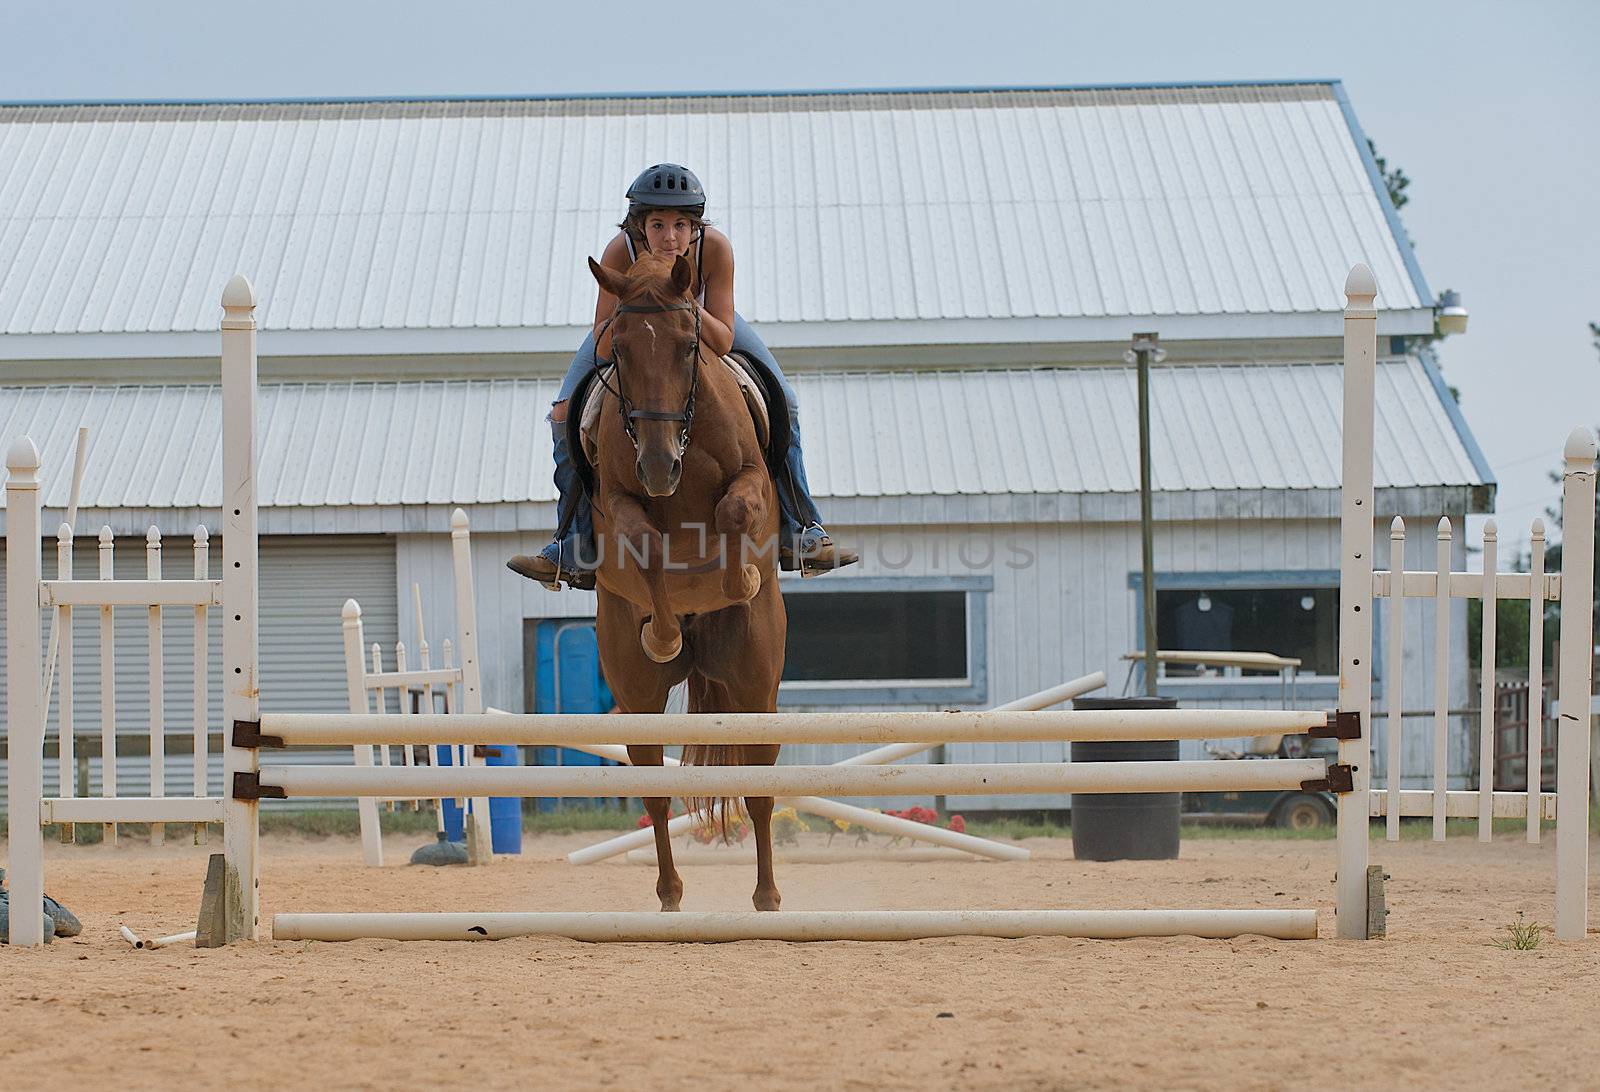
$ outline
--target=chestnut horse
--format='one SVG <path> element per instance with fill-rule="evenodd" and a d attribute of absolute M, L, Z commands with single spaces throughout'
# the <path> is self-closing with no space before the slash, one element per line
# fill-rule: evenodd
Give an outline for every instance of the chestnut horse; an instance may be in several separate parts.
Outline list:
<path fill-rule="evenodd" d="M 774 711 L 783 661 L 787 620 L 777 584 L 778 509 L 775 488 L 750 414 L 731 372 L 700 343 L 699 311 L 689 295 L 693 269 L 683 257 L 644 254 L 625 274 L 588 262 L 597 282 L 620 301 L 610 325 L 615 372 L 596 378 L 606 387 L 597 423 L 593 518 L 597 545 L 597 637 L 602 670 L 622 713 L 660 713 L 671 687 L 687 679 L 690 711 Z M 778 910 L 780 901 L 772 866 L 771 797 L 746 797 L 744 803 L 756 834 L 758 878 L 752 902 L 757 910 Z M 653 825 L 659 872 L 656 889 L 663 912 L 679 910 L 683 890 L 666 829 L 670 798 L 644 800 Z M 774 764 L 779 746 L 686 746 L 685 765 Z M 725 836 L 731 800 L 689 800 L 707 823 L 719 813 Z M 628 747 L 634 765 L 662 765 L 663 745 Z"/>

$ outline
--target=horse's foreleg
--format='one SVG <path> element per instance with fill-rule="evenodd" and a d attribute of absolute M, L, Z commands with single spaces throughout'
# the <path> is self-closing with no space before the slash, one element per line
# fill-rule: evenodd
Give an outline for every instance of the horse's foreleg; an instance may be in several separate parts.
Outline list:
<path fill-rule="evenodd" d="M 745 806 L 755 832 L 758 876 L 756 888 L 752 900 L 757 911 L 778 911 L 782 899 L 775 880 L 773 865 L 772 820 L 774 797 L 746 797 Z M 775 746 L 750 746 L 745 748 L 744 761 L 750 765 L 775 765 L 779 748 Z"/>
<path fill-rule="evenodd" d="M 645 583 L 651 603 L 651 618 L 641 630 L 640 639 L 645 653 L 657 663 L 666 663 L 676 658 L 682 647 L 682 632 L 669 600 L 665 580 L 666 546 L 664 537 L 651 522 L 636 500 L 628 495 L 619 495 L 610 503 L 611 516 L 619 538 L 620 562 L 625 558 L 636 565 Z"/>
<path fill-rule="evenodd" d="M 656 891 L 663 912 L 675 912 L 680 909 L 683 890 L 683 884 L 674 864 L 668 827 L 671 798 L 646 798 L 643 803 L 653 823 L 653 833 L 658 862 L 658 876 Z M 630 746 L 628 750 L 630 762 L 635 766 L 662 766 L 664 750 L 661 746 Z"/>
<path fill-rule="evenodd" d="M 753 547 L 757 554 L 776 548 L 776 543 L 754 543 L 750 536 L 754 529 L 765 525 L 768 505 L 768 480 L 764 466 L 752 465 L 743 468 L 732 480 L 715 510 L 715 525 L 723 543 L 723 565 L 721 573 L 721 588 L 724 595 L 736 602 L 748 602 L 760 591 L 761 579 L 758 567 L 750 562 L 747 553 Z"/>

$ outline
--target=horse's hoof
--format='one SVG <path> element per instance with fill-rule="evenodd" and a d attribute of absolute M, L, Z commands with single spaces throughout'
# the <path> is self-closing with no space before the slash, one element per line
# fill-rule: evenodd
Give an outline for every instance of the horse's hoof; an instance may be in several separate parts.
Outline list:
<path fill-rule="evenodd" d="M 642 646 L 647 655 L 656 663 L 668 663 L 677 657 L 682 647 L 682 633 L 674 633 L 672 641 L 666 644 L 659 643 L 653 638 L 650 623 L 646 622 L 642 628 L 640 637 Z"/>
<path fill-rule="evenodd" d="M 754 599 L 761 589 L 762 582 L 759 569 L 754 564 L 746 564 L 742 570 L 743 593 L 740 598 L 742 602 L 748 602 Z"/>
<path fill-rule="evenodd" d="M 780 910 L 781 897 L 777 892 L 773 892 L 768 896 L 764 896 L 759 892 L 753 896 L 753 905 L 757 911 L 774 912 Z"/>
<path fill-rule="evenodd" d="M 681 904 L 681 900 L 677 899 L 669 900 L 663 899 L 661 905 L 661 912 L 666 913 L 671 913 L 680 912 Z"/>

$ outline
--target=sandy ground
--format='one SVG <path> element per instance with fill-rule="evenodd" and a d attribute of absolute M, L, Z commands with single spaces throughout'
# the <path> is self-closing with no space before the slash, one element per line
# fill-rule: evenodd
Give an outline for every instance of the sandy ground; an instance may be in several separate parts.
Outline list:
<path fill-rule="evenodd" d="M 1600 1084 L 1600 937 L 1518 953 L 1493 946 L 1518 911 L 1548 923 L 1553 899 L 1553 839 L 1533 848 L 1508 835 L 1489 845 L 1453 838 L 1446 853 L 1426 842 L 1372 845 L 1392 874 L 1390 939 L 1377 942 L 1161 939 L 1117 941 L 951 939 L 895 944 L 588 945 L 538 937 L 491 943 L 276 943 L 134 952 L 117 935 L 121 923 L 146 936 L 192 928 L 207 851 L 188 846 L 49 847 L 48 889 L 84 919 L 84 936 L 35 950 L 0 949 L 0 1086 L 12 1089 L 222 1086 L 242 1088 L 523 1087 L 554 1088 L 995 1088 L 1594 1087 Z M 1332 842 L 1188 841 L 1178 862 L 1076 863 L 1066 841 L 1033 840 L 1034 861 L 1010 864 L 864 861 L 780 866 L 785 908 L 1319 907 L 1323 936 L 1332 935 Z M 523 855 L 484 869 L 362 869 L 354 841 L 264 840 L 263 914 L 293 910 L 654 909 L 653 869 L 618 862 L 574 869 L 559 858 L 590 837 L 530 838 Z M 746 909 L 754 873 L 740 865 L 686 867 L 686 909 Z M 404 861 L 417 836 L 391 839 L 390 859 Z M 1599 859 L 1591 864 L 1593 914 L 1600 912 Z"/>

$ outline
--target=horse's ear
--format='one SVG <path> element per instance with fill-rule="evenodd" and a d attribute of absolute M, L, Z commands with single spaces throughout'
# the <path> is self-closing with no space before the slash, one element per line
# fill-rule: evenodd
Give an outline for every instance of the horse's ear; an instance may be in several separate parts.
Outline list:
<path fill-rule="evenodd" d="M 686 257 L 679 255 L 675 259 L 672 271 L 672 287 L 675 295 L 681 296 L 687 293 L 693 281 L 693 267 Z"/>
<path fill-rule="evenodd" d="M 623 298 L 628 281 L 626 275 L 610 269 L 603 266 L 590 257 L 587 261 L 592 274 L 602 289 L 619 299 Z"/>

